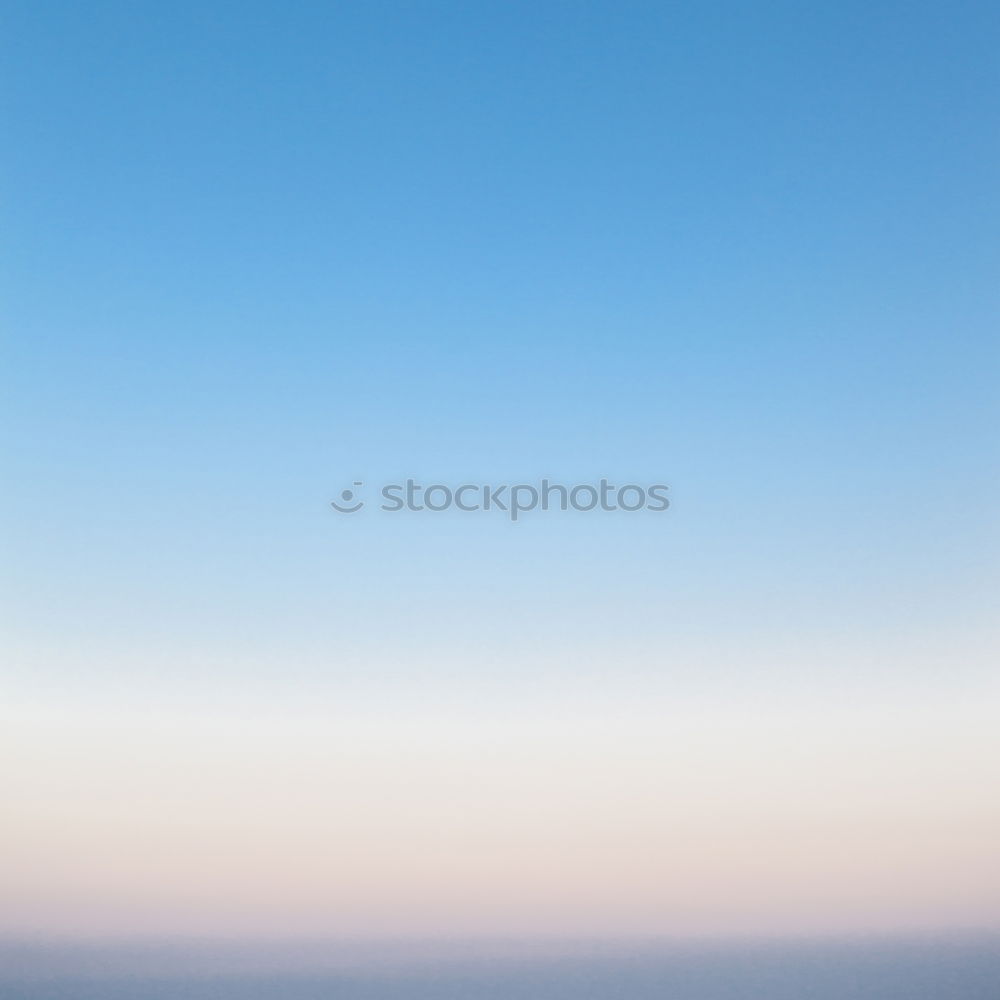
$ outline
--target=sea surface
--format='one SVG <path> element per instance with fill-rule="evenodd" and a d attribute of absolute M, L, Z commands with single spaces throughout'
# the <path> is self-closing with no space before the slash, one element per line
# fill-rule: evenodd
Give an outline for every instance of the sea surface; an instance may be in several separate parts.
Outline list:
<path fill-rule="evenodd" d="M 717 944 L 575 944 L 570 946 L 462 945 L 385 948 L 362 944 L 274 946 L 164 944 L 136 946 L 60 945 L 17 942 L 0 943 L 0 996 L 6 1000 L 611 1000 L 979 1000 L 1000 1000 L 1000 937 L 965 940 L 856 941 Z"/>

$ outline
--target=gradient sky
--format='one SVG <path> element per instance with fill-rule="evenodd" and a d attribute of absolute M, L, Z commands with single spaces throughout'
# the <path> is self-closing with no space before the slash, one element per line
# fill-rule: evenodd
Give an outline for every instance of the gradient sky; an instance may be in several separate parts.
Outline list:
<path fill-rule="evenodd" d="M 0 761 L 12 819 L 0 824 L 0 932 L 74 934 L 204 930 L 219 933 L 654 933 L 1000 927 L 996 592 L 999 16 L 995 3 L 310 3 L 14 3 L 3 4 L 4 229 L 5 627 Z M 400 482 L 669 482 L 674 503 L 667 515 L 532 514 L 516 525 L 492 515 L 334 514 L 327 503 L 351 482 Z"/>

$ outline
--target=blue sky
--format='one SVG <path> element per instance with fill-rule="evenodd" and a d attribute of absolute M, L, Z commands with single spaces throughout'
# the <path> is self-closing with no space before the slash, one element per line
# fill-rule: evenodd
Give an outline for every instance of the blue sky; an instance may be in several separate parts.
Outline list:
<path fill-rule="evenodd" d="M 3 281 L 9 699 L 88 712 L 167 699 L 220 704 L 257 692 L 265 702 L 403 704 L 417 692 L 467 715 L 496 698 L 635 698 L 666 710 L 762 696 L 919 703 L 919 715 L 946 700 L 992 697 L 997 549 L 998 10 L 992 3 L 248 3 L 5 3 L 3 35 Z M 666 515 L 447 515 L 334 515 L 327 503 L 352 482 L 533 482 L 544 476 L 563 482 L 669 482 L 674 503 Z M 908 775 L 934 769 L 916 743 Z M 944 870 L 930 847 L 920 870 Z"/>
<path fill-rule="evenodd" d="M 549 630 L 559 642 L 638 632 L 666 652 L 678 630 L 708 636 L 755 629 L 854 632 L 981 626 L 984 576 L 991 568 L 995 440 L 997 14 L 990 4 L 690 5 L 630 4 L 11 4 L 6 13 L 5 302 L 15 645 L 100 662 L 105 646 L 179 645 L 182 660 L 235 647 L 247 633 L 288 651 L 309 633 L 332 662 L 347 636 L 367 631 L 392 648 L 393 622 L 424 616 L 439 634 Z M 429 482 L 614 479 L 670 482 L 675 505 L 667 519 L 548 518 L 512 527 L 481 518 L 343 523 L 324 504 L 352 480 L 396 481 L 410 474 Z"/>

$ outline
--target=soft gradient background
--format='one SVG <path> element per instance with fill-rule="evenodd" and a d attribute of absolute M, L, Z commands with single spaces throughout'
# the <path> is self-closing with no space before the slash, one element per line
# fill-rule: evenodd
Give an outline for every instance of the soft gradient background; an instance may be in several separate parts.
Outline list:
<path fill-rule="evenodd" d="M 0 732 L 0 933 L 9 938 L 235 937 L 706 936 L 1000 930 L 997 633 L 998 8 L 992 3 L 134 3 L 3 3 L 6 620 Z M 327 502 L 354 481 L 529 482 L 545 475 L 561 481 L 669 482 L 669 514 L 427 515 L 333 514 Z"/>

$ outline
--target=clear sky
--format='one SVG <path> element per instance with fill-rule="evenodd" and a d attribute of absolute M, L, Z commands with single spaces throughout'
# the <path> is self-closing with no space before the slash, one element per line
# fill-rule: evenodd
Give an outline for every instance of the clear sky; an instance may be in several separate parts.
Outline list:
<path fill-rule="evenodd" d="M 6 595 L 2 753 L 15 818 L 0 834 L 0 931 L 107 934 L 197 926 L 219 933 L 690 932 L 1000 926 L 996 721 L 998 215 L 1000 13 L 994 3 L 133 3 L 3 3 L 3 260 Z M 335 514 L 328 502 L 357 480 L 372 494 L 382 482 L 534 482 L 544 476 L 562 482 L 669 483 L 668 513 L 529 513 L 519 524 L 491 514 Z"/>

